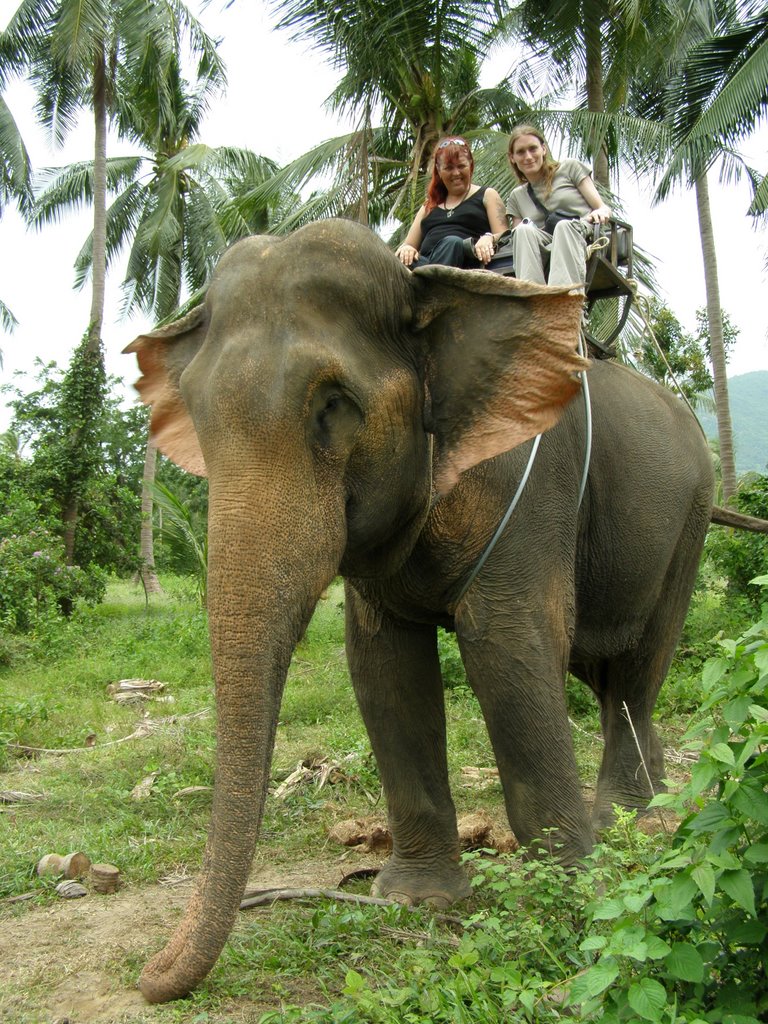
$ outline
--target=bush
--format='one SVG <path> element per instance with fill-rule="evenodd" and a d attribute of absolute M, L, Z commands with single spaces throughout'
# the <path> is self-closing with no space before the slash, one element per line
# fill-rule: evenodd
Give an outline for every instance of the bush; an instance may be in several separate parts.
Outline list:
<path fill-rule="evenodd" d="M 721 640 L 721 655 L 708 661 L 703 674 L 704 704 L 687 733 L 687 746 L 700 754 L 688 784 L 678 793 L 655 797 L 655 806 L 669 806 L 683 816 L 670 850 L 612 888 L 608 898 L 595 900 L 588 908 L 587 935 L 579 948 L 595 953 L 595 962 L 572 981 L 569 1000 L 579 1006 L 581 1019 L 615 1022 L 631 1019 L 664 1022 L 683 1021 L 719 1024 L 757 1024 L 768 1017 L 768 987 L 766 983 L 766 941 L 768 930 L 768 617 L 767 613 L 737 640 Z M 756 581 L 768 585 L 768 575 Z"/>
<path fill-rule="evenodd" d="M 724 527 L 713 527 L 708 534 L 705 552 L 719 570 L 728 580 L 727 587 L 728 594 L 746 599 L 754 610 L 759 610 L 761 597 L 758 589 L 750 585 L 750 581 L 756 576 L 768 571 L 768 536 Z M 746 486 L 742 486 L 736 496 L 737 507 L 740 512 L 768 520 L 768 476 L 757 476 Z"/>
<path fill-rule="evenodd" d="M 52 531 L 51 524 L 40 518 L 34 503 L 20 492 L 11 494 L 11 511 L 0 517 L 0 628 L 13 633 L 30 632 L 42 619 L 59 615 L 63 601 L 73 604 L 79 599 L 94 604 L 102 599 L 106 584 L 105 575 L 96 569 L 86 573 L 79 567 L 65 564 L 63 540 Z"/>

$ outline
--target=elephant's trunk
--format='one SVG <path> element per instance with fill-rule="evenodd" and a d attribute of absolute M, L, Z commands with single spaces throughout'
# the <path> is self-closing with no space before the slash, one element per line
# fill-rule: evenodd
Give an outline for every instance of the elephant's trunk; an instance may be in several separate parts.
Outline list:
<path fill-rule="evenodd" d="M 319 596 L 337 572 L 344 541 L 342 515 L 318 516 L 318 493 L 286 496 L 262 480 L 244 488 L 241 475 L 236 489 L 231 482 L 217 488 L 212 477 L 209 523 L 209 615 L 217 707 L 217 753 L 212 815 L 202 872 L 186 913 L 167 947 L 147 965 L 140 979 L 140 989 L 150 1002 L 163 1002 L 186 995 L 213 967 L 234 923 L 250 869 L 266 795 L 280 701 L 291 655 L 307 624 Z M 286 522 L 295 528 L 287 537 Z M 265 488 L 274 492 L 265 498 Z"/>

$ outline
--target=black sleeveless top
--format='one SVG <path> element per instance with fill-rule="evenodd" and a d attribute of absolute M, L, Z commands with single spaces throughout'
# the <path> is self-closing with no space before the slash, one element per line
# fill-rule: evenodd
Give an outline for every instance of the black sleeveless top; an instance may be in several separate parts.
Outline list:
<path fill-rule="evenodd" d="M 422 236 L 422 244 L 419 251 L 421 256 L 428 257 L 438 243 L 447 236 L 457 236 L 461 238 L 476 238 L 492 230 L 482 201 L 487 187 L 482 187 L 457 206 L 448 211 L 438 207 L 433 208 L 421 222 Z"/>

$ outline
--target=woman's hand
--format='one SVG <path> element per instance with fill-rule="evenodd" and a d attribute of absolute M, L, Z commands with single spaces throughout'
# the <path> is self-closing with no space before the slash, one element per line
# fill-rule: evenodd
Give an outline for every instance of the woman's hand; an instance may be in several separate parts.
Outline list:
<path fill-rule="evenodd" d="M 396 255 L 400 261 L 402 263 L 407 267 L 411 266 L 419 257 L 419 252 L 415 247 L 407 243 L 404 243 L 400 245 L 396 251 Z"/>
<path fill-rule="evenodd" d="M 486 264 L 488 264 L 496 249 L 496 243 L 495 236 L 491 233 L 486 233 L 479 238 L 474 247 L 475 254 L 478 260 Z"/>
<path fill-rule="evenodd" d="M 611 218 L 611 211 L 609 207 L 605 205 L 600 205 L 582 218 L 586 223 L 604 223 Z"/>

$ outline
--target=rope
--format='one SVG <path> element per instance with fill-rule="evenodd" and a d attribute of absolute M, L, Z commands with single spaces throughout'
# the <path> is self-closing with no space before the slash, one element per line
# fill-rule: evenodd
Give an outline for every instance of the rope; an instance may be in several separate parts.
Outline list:
<path fill-rule="evenodd" d="M 587 260 L 596 252 L 608 247 L 610 243 L 610 239 L 606 236 L 600 236 L 591 243 L 588 244 L 586 251 Z"/>
<path fill-rule="evenodd" d="M 688 407 L 704 437 L 707 437 L 694 409 L 680 385 L 654 332 L 649 319 L 650 302 L 646 296 L 641 296 L 636 294 L 635 299 L 643 321 L 644 329 L 662 360 L 680 396 Z"/>

